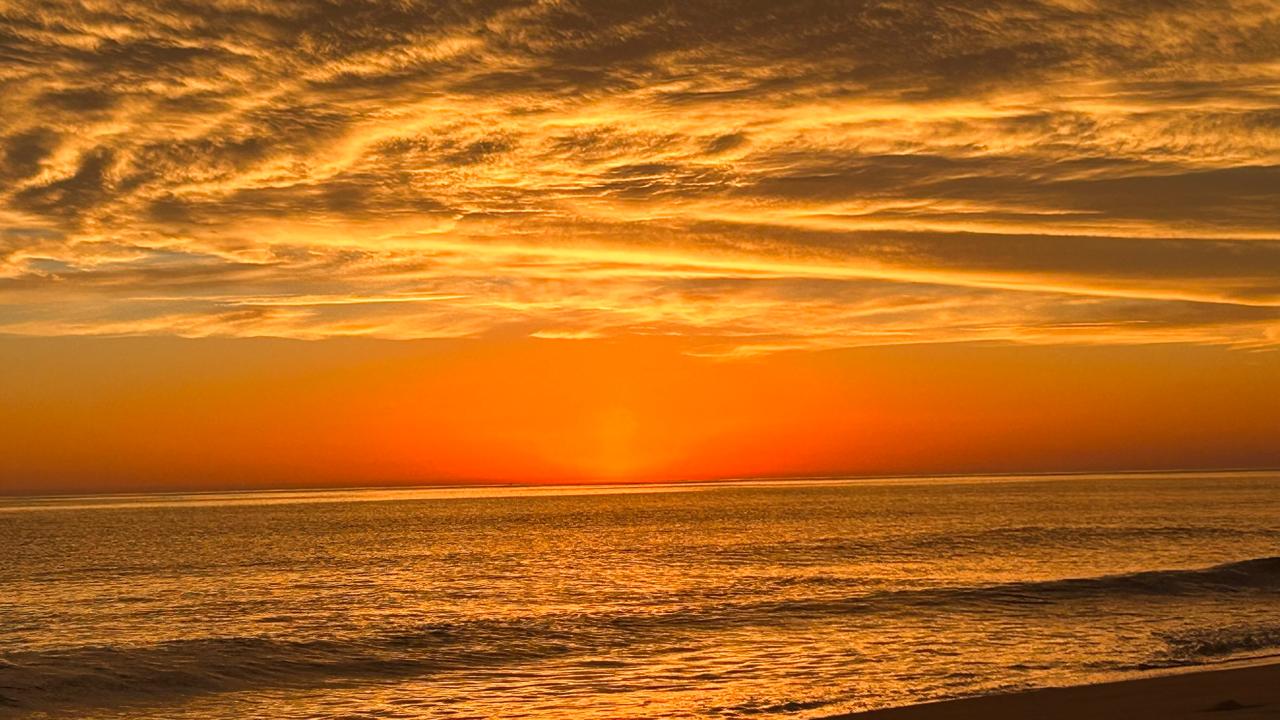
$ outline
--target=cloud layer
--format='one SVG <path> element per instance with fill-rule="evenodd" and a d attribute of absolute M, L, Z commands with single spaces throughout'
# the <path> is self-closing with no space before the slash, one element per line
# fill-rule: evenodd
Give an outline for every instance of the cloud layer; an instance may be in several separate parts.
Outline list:
<path fill-rule="evenodd" d="M 1280 6 L 1271 1 L 1057 0 L 959 3 L 753 0 L 475 2 L 222 0 L 195 2 L 0 2 L 0 332 L 24 334 L 123 334 L 452 337 L 507 333 L 566 339 L 660 333 L 695 337 L 707 354 L 747 354 L 778 349 L 944 341 L 1112 343 L 1192 342 L 1254 347 L 1280 346 Z"/>

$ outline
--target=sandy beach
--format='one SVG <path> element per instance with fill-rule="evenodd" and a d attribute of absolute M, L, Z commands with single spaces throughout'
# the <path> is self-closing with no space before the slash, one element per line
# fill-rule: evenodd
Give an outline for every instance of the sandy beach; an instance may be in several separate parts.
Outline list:
<path fill-rule="evenodd" d="M 826 720 L 958 720 L 962 718 L 1060 720 L 1106 720 L 1117 719 L 1184 720 L 1214 718 L 1280 718 L 1280 662 L 1202 671 L 1074 687 L 1054 688 L 1019 693 L 970 698 L 830 717 Z"/>

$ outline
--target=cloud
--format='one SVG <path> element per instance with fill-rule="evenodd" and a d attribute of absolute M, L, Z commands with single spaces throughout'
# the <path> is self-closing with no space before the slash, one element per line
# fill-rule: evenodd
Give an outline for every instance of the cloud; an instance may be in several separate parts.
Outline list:
<path fill-rule="evenodd" d="M 1266 348 L 1280 338 L 1280 114 L 1280 8 L 1264 0 L 1137 2 L 1114 8 L 1085 0 L 987 1 L 954 6 L 900 0 L 642 4 L 585 0 L 301 3 L 267 0 L 192 3 L 124 1 L 92 5 L 54 2 L 0 8 L 0 209 L 0 333 L 438 337 L 521 331 L 552 339 L 666 333 L 703 339 L 717 353 L 933 340 L 1103 343 L 1190 342 Z"/>

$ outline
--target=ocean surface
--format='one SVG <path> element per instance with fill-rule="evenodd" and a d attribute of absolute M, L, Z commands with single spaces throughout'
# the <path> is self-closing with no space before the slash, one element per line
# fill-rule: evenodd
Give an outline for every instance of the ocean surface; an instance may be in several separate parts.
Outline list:
<path fill-rule="evenodd" d="M 1028 687 L 1077 683 L 1280 652 L 1280 473 L 1203 474 L 831 481 L 610 488 L 464 488 L 0 499 L 0 716 L 43 718 L 814 718 L 846 711 Z"/>

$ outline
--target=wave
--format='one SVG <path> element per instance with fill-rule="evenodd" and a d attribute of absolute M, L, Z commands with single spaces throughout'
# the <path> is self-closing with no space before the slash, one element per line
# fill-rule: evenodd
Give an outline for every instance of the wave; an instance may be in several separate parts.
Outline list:
<path fill-rule="evenodd" d="M 730 627 L 857 614 L 893 613 L 906 609 L 946 613 L 1039 611 L 1046 604 L 1098 599 L 1149 599 L 1280 591 L 1280 557 L 1265 557 L 1199 569 L 1165 570 L 1085 578 L 879 592 L 839 598 L 720 602 L 644 613 L 612 611 L 423 625 L 392 632 L 322 639 L 278 637 L 202 637 L 131 646 L 86 646 L 0 654 L 0 708 L 104 707 L 115 704 L 245 689 L 326 686 L 429 676 L 449 670 L 515 672 L 515 664 L 568 656 L 596 659 L 635 643 L 667 638 L 680 631 L 711 633 Z M 1165 639 L 1174 658 L 1195 658 L 1280 647 L 1280 628 L 1232 628 L 1191 632 Z"/>
<path fill-rule="evenodd" d="M 1149 596 L 1175 596 L 1208 593 L 1225 593 L 1280 589 L 1280 556 L 1258 558 L 1197 569 L 1157 570 L 1094 577 L 1011 583 L 971 588 L 943 589 L 942 594 L 986 599 L 1021 598 L 1050 601 L 1100 596 L 1114 597 L 1124 595 Z"/>
<path fill-rule="evenodd" d="M 299 640 L 267 637 L 213 637 L 182 639 L 137 646 L 86 646 L 0 655 L 0 706 L 49 709 L 71 705 L 95 707 L 235 690 L 348 685 L 377 680 L 391 680 L 425 676 L 448 670 L 474 670 L 549 657 L 582 650 L 549 634 L 523 642 L 520 637 L 531 628 L 490 623 L 460 623 L 454 626 L 421 626 L 414 630 L 340 639 Z"/>
<path fill-rule="evenodd" d="M 1205 658 L 1223 658 L 1280 649 L 1280 625 L 1230 625 L 1216 628 L 1200 628 L 1162 635 L 1162 638 L 1168 647 L 1168 658 L 1171 664 L 1192 663 Z"/>
<path fill-rule="evenodd" d="M 1197 569 L 1159 570 L 1091 577 L 1017 582 L 976 586 L 960 586 L 878 591 L 845 597 L 783 600 L 721 606 L 728 615 L 740 617 L 745 612 L 771 617 L 794 615 L 849 614 L 873 612 L 893 612 L 906 608 L 957 611 L 1007 610 L 1010 606 L 1047 604 L 1094 599 L 1121 601 L 1127 598 L 1170 598 L 1280 590 L 1280 557 L 1264 557 Z M 715 621 L 715 612 L 693 607 L 687 613 L 696 613 L 700 622 Z M 623 616 L 618 622 L 650 622 L 654 619 Z M 831 583 L 829 578 L 818 578 L 818 583 Z M 669 614 L 658 620 L 677 619 Z"/>

